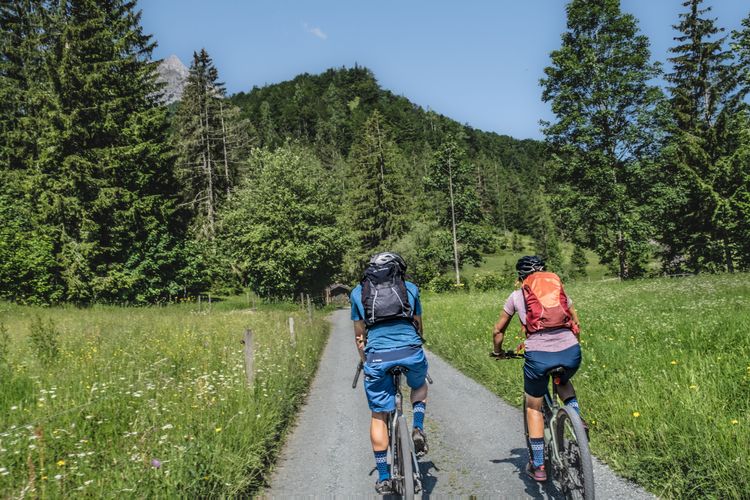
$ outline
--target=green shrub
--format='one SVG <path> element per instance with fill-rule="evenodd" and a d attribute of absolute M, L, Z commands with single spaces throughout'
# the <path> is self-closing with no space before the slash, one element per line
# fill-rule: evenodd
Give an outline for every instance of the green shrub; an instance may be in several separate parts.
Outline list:
<path fill-rule="evenodd" d="M 30 335 L 29 339 L 33 350 L 41 362 L 46 365 L 56 361 L 59 356 L 59 333 L 55 328 L 54 323 L 49 319 L 46 323 L 37 315 L 32 321 L 30 327 Z"/>
<path fill-rule="evenodd" d="M 486 291 L 507 290 L 513 286 L 514 278 L 513 274 L 503 274 L 495 272 L 484 272 L 476 274 L 473 278 L 473 289 L 480 291 Z"/>
<path fill-rule="evenodd" d="M 441 276 L 437 276 L 428 282 L 426 288 L 433 293 L 441 293 L 461 291 L 461 290 L 466 291 L 469 289 L 468 282 L 465 277 L 461 277 L 461 283 L 457 285 L 454 278 L 448 275 L 443 275 Z"/>

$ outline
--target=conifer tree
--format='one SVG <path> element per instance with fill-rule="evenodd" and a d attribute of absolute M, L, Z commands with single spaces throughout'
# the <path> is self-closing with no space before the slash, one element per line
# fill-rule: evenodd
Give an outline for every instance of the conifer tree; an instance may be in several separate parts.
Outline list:
<path fill-rule="evenodd" d="M 69 0 L 54 2 L 20 0 L 4 5 L 0 15 L 11 20 L 12 39 L 3 38 L 2 93 L 9 89 L 7 77 L 11 77 L 17 96 L 7 101 L 16 111 L 16 115 L 2 114 L 13 133 L 4 137 L 3 153 L 15 157 L 14 164 L 28 173 L 16 191 L 22 197 L 15 213 L 26 213 L 24 228 L 41 239 L 37 249 L 48 248 L 52 258 L 36 255 L 25 299 L 87 301 L 149 301 L 164 297 L 181 284 L 175 282 L 179 266 L 180 217 L 175 210 L 176 196 L 169 149 L 166 143 L 166 110 L 159 106 L 154 64 L 149 59 L 154 44 L 142 30 L 134 1 L 114 0 Z M 5 72 L 14 66 L 23 68 L 22 72 Z"/>
<path fill-rule="evenodd" d="M 45 97 L 49 92 L 49 79 L 45 74 L 45 54 L 43 50 L 45 7 L 41 0 L 17 0 L 0 4 L 0 169 L 19 170 L 28 169 L 37 155 L 38 135 L 40 128 L 40 115 L 44 108 Z"/>
<path fill-rule="evenodd" d="M 388 130 L 381 114 L 375 110 L 364 124 L 353 144 L 348 161 L 347 186 L 344 211 L 348 226 L 354 239 L 354 244 L 346 259 L 346 271 L 354 275 L 360 271 L 363 264 L 370 254 L 388 241 L 395 240 L 406 231 L 408 224 L 405 215 L 406 203 L 404 162 L 397 148 L 390 138 Z"/>
<path fill-rule="evenodd" d="M 588 275 L 587 271 L 588 261 L 583 247 L 576 245 L 571 256 L 571 270 L 570 274 L 572 278 L 582 278 Z"/>
<path fill-rule="evenodd" d="M 736 209 L 738 198 L 747 188 L 737 182 L 748 175 L 748 166 L 736 154 L 747 146 L 747 135 L 743 130 L 743 115 L 737 68 L 732 53 L 726 47 L 726 37 L 720 35 L 723 30 L 715 26 L 715 19 L 707 17 L 711 8 L 700 8 L 703 0 L 688 0 L 682 4 L 688 10 L 680 15 L 680 23 L 673 27 L 681 34 L 675 38 L 677 45 L 671 49 L 673 70 L 666 78 L 669 82 L 671 122 L 668 127 L 669 139 L 664 152 L 664 174 L 674 194 L 672 203 L 668 204 L 662 217 L 666 229 L 662 231 L 666 252 L 665 259 L 667 267 L 679 267 L 683 261 L 690 270 L 735 270 L 737 254 L 743 245 L 737 238 L 738 215 Z"/>
<path fill-rule="evenodd" d="M 639 33 L 636 18 L 620 11 L 619 0 L 573 0 L 567 7 L 567 30 L 562 36 L 562 47 L 551 54 L 552 63 L 545 71 L 543 99 L 551 104 L 557 121 L 546 125 L 544 131 L 548 143 L 557 155 L 561 181 L 573 187 L 567 204 L 576 210 L 576 225 L 585 228 L 585 242 L 613 267 L 619 277 L 626 278 L 639 274 L 650 234 L 645 201 L 648 196 L 641 181 L 647 175 L 648 163 L 659 136 L 655 135 L 654 110 L 661 93 L 649 83 L 658 73 L 658 68 L 649 61 L 650 53 L 648 39 Z"/>
<path fill-rule="evenodd" d="M 174 282 L 180 258 L 177 243 L 180 236 L 180 217 L 176 210 L 176 191 L 168 143 L 166 110 L 159 105 L 155 68 L 150 56 L 155 45 L 150 36 L 143 33 L 135 0 L 69 0 L 56 5 L 51 13 L 60 29 L 59 36 L 51 32 L 54 53 L 52 78 L 57 100 L 46 142 L 56 146 L 51 153 L 40 156 L 41 168 L 48 173 L 49 190 L 45 195 L 46 222 L 60 228 L 60 260 L 68 298 L 77 301 L 100 300 L 146 301 L 165 296 L 180 285 Z"/>
<path fill-rule="evenodd" d="M 177 154 L 177 169 L 184 188 L 186 201 L 197 217 L 199 234 L 204 238 L 213 239 L 215 232 L 217 211 L 222 202 L 229 196 L 238 176 L 250 145 L 248 129 L 250 124 L 240 121 L 238 109 L 227 102 L 224 85 L 219 80 L 218 72 L 206 50 L 202 49 L 194 54 L 185 88 L 175 116 L 175 132 L 174 141 Z"/>
<path fill-rule="evenodd" d="M 560 272 L 562 268 L 562 253 L 558 230 L 552 219 L 551 211 L 546 197 L 542 192 L 535 197 L 535 205 L 536 209 L 533 226 L 532 235 L 534 239 L 535 253 L 545 260 L 550 269 Z"/>

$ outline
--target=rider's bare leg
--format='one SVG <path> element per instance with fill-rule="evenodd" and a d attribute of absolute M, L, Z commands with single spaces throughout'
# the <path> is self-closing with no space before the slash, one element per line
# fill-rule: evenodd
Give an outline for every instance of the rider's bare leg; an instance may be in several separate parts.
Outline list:
<path fill-rule="evenodd" d="M 572 382 L 568 381 L 567 383 L 558 385 L 558 395 L 562 401 L 566 401 L 572 397 L 576 397 L 576 395 Z"/>
<path fill-rule="evenodd" d="M 544 421 L 542 413 L 542 407 L 543 397 L 534 397 L 526 394 L 526 414 L 529 437 L 532 438 L 544 438 Z"/>
<path fill-rule="evenodd" d="M 428 385 L 426 381 L 421 388 L 411 390 L 411 395 L 410 399 L 412 404 L 416 402 L 421 402 L 419 401 L 425 402 L 427 401 Z"/>
<path fill-rule="evenodd" d="M 373 451 L 382 451 L 388 449 L 388 439 L 387 418 L 388 412 L 372 412 L 372 415 L 370 429 L 370 434 Z"/>

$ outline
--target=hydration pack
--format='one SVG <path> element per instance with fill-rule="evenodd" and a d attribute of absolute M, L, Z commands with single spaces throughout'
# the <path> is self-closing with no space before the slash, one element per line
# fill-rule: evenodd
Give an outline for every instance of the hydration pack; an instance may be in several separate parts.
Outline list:
<path fill-rule="evenodd" d="M 524 330 L 527 335 L 549 328 L 569 328 L 576 333 L 578 329 L 573 321 L 567 298 L 561 280 L 554 272 L 534 272 L 523 280 L 522 289 L 526 310 L 526 323 Z"/>
<path fill-rule="evenodd" d="M 381 266 L 372 264 L 364 271 L 364 277 L 361 282 L 362 290 L 362 302 L 365 314 L 364 322 L 367 328 L 382 322 L 400 319 L 413 320 L 413 310 L 408 298 L 408 293 L 404 279 L 403 273 L 398 265 L 394 261 Z"/>

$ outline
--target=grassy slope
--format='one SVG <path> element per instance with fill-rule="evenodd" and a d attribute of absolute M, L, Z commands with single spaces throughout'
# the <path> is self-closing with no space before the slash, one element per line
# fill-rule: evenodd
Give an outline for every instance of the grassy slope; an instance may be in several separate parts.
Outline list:
<path fill-rule="evenodd" d="M 0 304 L 0 320 L 10 332 L 10 371 L 5 367 L 0 375 L 0 497 L 13 496 L 33 487 L 40 496 L 86 495 L 92 497 L 208 497 L 248 495 L 258 487 L 315 370 L 329 328 L 320 316 L 311 323 L 296 308 L 282 305 L 253 312 L 242 308 L 238 301 L 216 302 L 211 310 L 188 304 L 157 308 L 122 308 L 97 306 L 89 309 L 63 308 L 43 309 Z M 34 316 L 51 321 L 59 332 L 60 357 L 47 367 L 40 362 L 29 341 L 29 325 Z M 246 326 L 255 332 L 256 381 L 252 390 L 246 387 L 241 339 Z M 297 316 L 297 348 L 291 348 L 286 320 L 291 315 Z"/>
<path fill-rule="evenodd" d="M 488 272 L 502 273 L 508 264 L 512 270 L 518 260 L 521 256 L 535 253 L 532 238 L 525 236 L 520 237 L 523 243 L 524 249 L 520 251 L 513 251 L 509 249 L 501 250 L 493 254 L 483 255 L 484 260 L 479 267 L 468 265 L 463 266 L 461 271 L 463 276 L 469 279 L 470 283 L 472 279 L 477 273 Z M 600 264 L 597 255 L 589 250 L 585 251 L 589 263 L 587 267 L 588 276 L 582 280 L 587 281 L 594 281 L 606 278 L 611 277 L 611 274 L 605 265 Z M 562 251 L 565 264 L 569 265 L 574 246 L 570 243 L 562 243 Z"/>
<path fill-rule="evenodd" d="M 576 283 L 567 287 L 582 317 L 584 362 L 575 379 L 584 414 L 592 427 L 592 445 L 595 453 L 615 469 L 664 497 L 695 497 L 740 498 L 750 490 L 750 396 L 750 276 L 741 274 L 677 279 L 661 279 L 626 282 Z M 424 297 L 428 346 L 466 373 L 518 406 L 521 402 L 522 380 L 522 360 L 492 361 L 486 356 L 491 346 L 491 327 L 508 292 L 429 296 Z M 505 347 L 513 347 L 521 340 L 515 318 Z"/>

